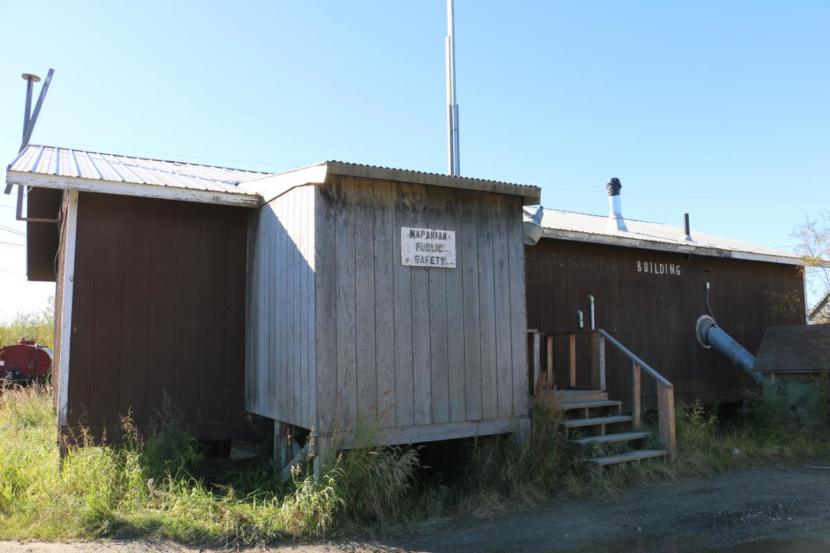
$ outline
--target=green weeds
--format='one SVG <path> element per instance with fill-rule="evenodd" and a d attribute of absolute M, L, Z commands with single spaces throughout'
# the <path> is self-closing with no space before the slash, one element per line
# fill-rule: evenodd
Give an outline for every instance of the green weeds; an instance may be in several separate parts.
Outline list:
<path fill-rule="evenodd" d="M 319 479 L 309 478 L 305 469 L 297 469 L 288 485 L 280 484 L 267 460 L 219 465 L 205 460 L 198 445 L 174 419 L 164 421 L 148 436 L 140 436 L 128 418 L 124 421 L 125 441 L 118 446 L 93 442 L 87 435 L 78 437 L 85 447 L 70 448 L 63 461 L 59 461 L 51 389 L 41 386 L 3 390 L 0 402 L 0 539 L 81 539 L 140 536 L 175 540 L 184 543 L 240 545 L 418 526 L 423 528 L 460 516 L 487 517 L 568 495 L 615 493 L 631 483 L 704 474 L 736 466 L 773 460 L 830 456 L 826 430 L 798 428 L 784 416 L 759 403 L 746 422 L 723 422 L 697 404 L 680 408 L 677 414 L 679 450 L 673 462 L 652 462 L 598 473 L 585 469 L 578 452 L 569 447 L 558 427 L 559 412 L 535 406 L 533 435 L 528 444 L 515 444 L 508 435 L 455 442 L 450 469 L 426 466 L 423 448 L 360 448 L 340 453 Z M 359 438 L 371 444 L 371 431 Z"/>

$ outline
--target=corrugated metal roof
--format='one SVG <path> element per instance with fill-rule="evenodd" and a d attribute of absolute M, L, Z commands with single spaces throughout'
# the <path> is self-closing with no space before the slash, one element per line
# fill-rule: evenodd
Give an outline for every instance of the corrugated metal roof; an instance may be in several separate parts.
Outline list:
<path fill-rule="evenodd" d="M 801 264 L 801 258 L 795 254 L 774 248 L 752 244 L 724 237 L 704 233 L 692 230 L 692 241 L 685 240 L 683 228 L 666 224 L 626 219 L 627 232 L 607 227 L 608 218 L 603 216 L 549 209 L 545 209 L 542 221 L 542 225 L 545 230 L 545 236 L 559 238 L 668 251 L 676 251 L 724 257 L 765 260 L 775 262 L 793 264 Z"/>
<path fill-rule="evenodd" d="M 8 171 L 121 183 L 142 184 L 202 191 L 249 195 L 257 194 L 237 188 L 237 184 L 265 177 L 267 173 L 196 164 L 96 152 L 66 148 L 30 144 L 8 167 Z"/>
<path fill-rule="evenodd" d="M 530 203 L 539 203 L 542 190 L 537 186 L 487 179 L 463 176 L 451 176 L 446 174 L 394 168 L 389 167 L 332 160 L 320 163 L 328 167 L 329 171 L 338 174 L 346 174 L 371 178 L 395 180 L 455 188 L 495 192 L 523 197 Z"/>

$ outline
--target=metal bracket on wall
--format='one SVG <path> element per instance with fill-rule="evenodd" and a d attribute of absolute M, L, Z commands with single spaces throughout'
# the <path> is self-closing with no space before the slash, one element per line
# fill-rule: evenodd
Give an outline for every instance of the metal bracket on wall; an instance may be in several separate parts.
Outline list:
<path fill-rule="evenodd" d="M 16 210 L 16 220 L 35 223 L 49 223 L 56 224 L 60 222 L 60 218 L 49 219 L 51 218 L 30 218 L 23 215 L 24 186 L 20 184 L 17 184 L 18 190 Z M 10 188 L 13 185 L 9 184 Z M 28 186 L 26 190 L 28 193 Z"/>

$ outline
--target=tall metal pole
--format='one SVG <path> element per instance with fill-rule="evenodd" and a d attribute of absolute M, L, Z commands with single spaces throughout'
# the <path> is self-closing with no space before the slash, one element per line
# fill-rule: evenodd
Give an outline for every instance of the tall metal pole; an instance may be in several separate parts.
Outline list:
<path fill-rule="evenodd" d="M 25 148 L 26 136 L 30 125 L 33 84 L 40 81 L 40 79 L 37 75 L 25 73 L 20 76 L 27 82 L 26 95 L 24 110 L 24 122 L 22 132 L 22 145 L 20 149 L 21 151 Z"/>
<path fill-rule="evenodd" d="M 456 100 L 456 89 L 454 27 L 454 0 L 447 0 L 447 14 L 448 32 L 445 42 L 445 48 L 446 64 L 445 68 L 447 103 L 448 140 L 448 175 L 455 176 L 460 176 L 460 149 L 459 140 L 460 136 L 459 123 L 459 110 Z"/>

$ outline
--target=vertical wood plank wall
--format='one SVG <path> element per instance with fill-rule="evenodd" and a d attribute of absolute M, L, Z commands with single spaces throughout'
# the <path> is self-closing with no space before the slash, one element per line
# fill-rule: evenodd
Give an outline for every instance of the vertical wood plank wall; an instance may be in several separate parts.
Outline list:
<path fill-rule="evenodd" d="M 318 189 L 316 251 L 316 348 L 319 431 L 324 432 L 352 430 L 363 420 L 384 429 L 470 421 L 503 420 L 527 414 L 526 316 L 524 290 L 524 255 L 521 226 L 521 197 L 348 177 L 333 177 Z M 456 269 L 411 268 L 401 264 L 400 230 L 404 226 L 456 230 Z"/>
<path fill-rule="evenodd" d="M 701 400 L 708 403 L 739 400 L 753 383 L 715 351 L 701 349 L 693 335 L 696 318 L 705 312 L 705 282 L 711 282 L 710 303 L 719 324 L 751 353 L 757 352 L 767 325 L 800 324 L 804 322 L 803 278 L 798 267 L 786 265 L 664 252 L 543 238 L 536 246 L 527 247 L 527 279 L 528 325 L 548 334 L 577 331 L 577 309 L 585 313 L 585 327 L 589 325 L 589 295 L 596 297 L 596 325 L 608 331 L 674 383 L 677 401 Z M 630 366 L 613 347 L 607 350 L 607 375 L 609 392 L 613 398 L 630 398 L 631 385 Z M 567 382 L 567 337 L 559 337 L 554 354 L 557 383 Z M 637 261 L 675 264 L 681 267 L 681 276 L 637 272 Z M 577 385 L 587 386 L 589 341 L 580 339 L 577 352 Z M 644 402 L 654 406 L 656 397 L 652 379 L 643 379 Z"/>
<path fill-rule="evenodd" d="M 68 424 L 87 426 L 96 434 L 105 430 L 112 436 L 120 430 L 120 417 L 130 414 L 139 425 L 153 422 L 168 404 L 196 437 L 210 441 L 254 435 L 243 406 L 245 257 L 247 209 L 240 208 L 80 192 L 77 233 L 68 398 Z M 64 300 L 58 290 L 58 305 Z"/>
<path fill-rule="evenodd" d="M 314 427 L 316 411 L 315 367 L 316 363 L 315 340 L 315 300 L 314 207 L 315 189 L 312 185 L 292 189 L 252 213 L 249 219 L 248 266 L 248 284 L 245 385 L 246 409 L 253 413 L 306 428 Z"/>

